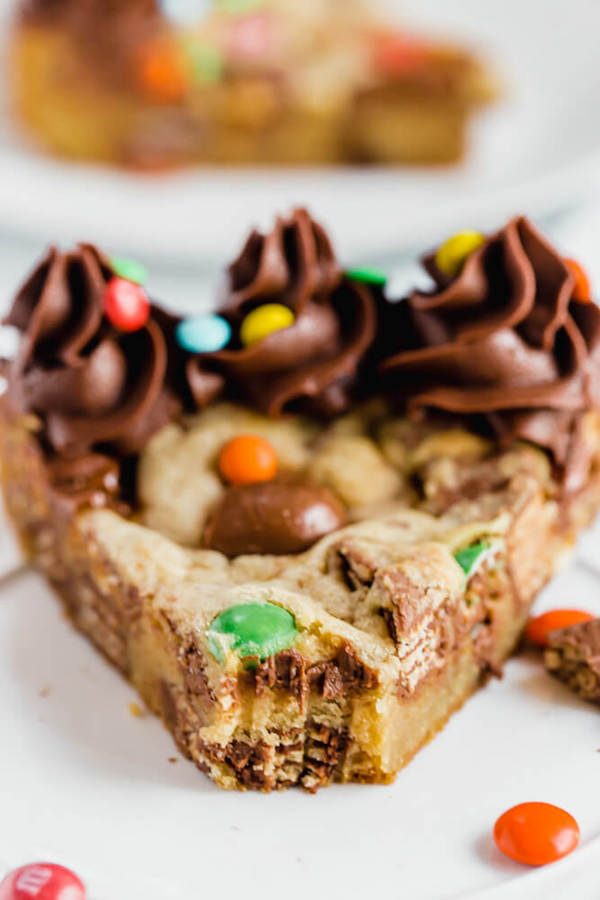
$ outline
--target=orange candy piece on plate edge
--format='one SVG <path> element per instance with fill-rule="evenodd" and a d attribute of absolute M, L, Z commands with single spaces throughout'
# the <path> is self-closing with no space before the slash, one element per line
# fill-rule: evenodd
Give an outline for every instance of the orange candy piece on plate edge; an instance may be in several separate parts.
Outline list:
<path fill-rule="evenodd" d="M 552 631 L 593 619 L 595 617 L 590 613 L 582 610 L 572 609 L 555 609 L 530 619 L 525 630 L 526 637 L 532 642 L 541 647 L 546 647 L 548 644 L 548 633 Z"/>
<path fill-rule="evenodd" d="M 502 814 L 495 823 L 493 832 L 496 845 L 501 852 L 520 863 L 532 866 L 539 866 L 548 864 L 562 858 L 575 849 L 579 841 L 580 833 L 578 823 L 568 812 L 554 805 L 542 802 L 528 802 L 514 806 Z"/>

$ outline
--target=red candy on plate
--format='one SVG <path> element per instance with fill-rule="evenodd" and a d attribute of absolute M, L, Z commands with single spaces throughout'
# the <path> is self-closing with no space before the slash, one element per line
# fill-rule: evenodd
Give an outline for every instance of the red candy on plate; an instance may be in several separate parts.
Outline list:
<path fill-rule="evenodd" d="M 123 278 L 113 277 L 106 286 L 104 297 L 104 311 L 110 322 L 119 330 L 125 332 L 133 332 L 138 330 L 146 324 L 150 313 L 150 304 L 145 291 L 141 286 Z"/>
<path fill-rule="evenodd" d="M 86 900 L 86 891 L 84 885 L 78 877 L 68 869 L 56 864 L 43 862 L 26 865 L 8 874 L 0 884 L 0 900 Z"/>
<path fill-rule="evenodd" d="M 541 866 L 555 861 L 565 856 L 576 848 L 580 836 L 579 827 L 575 819 L 567 812 L 559 807 L 543 802 L 530 802 L 517 805 L 508 810 L 499 817 L 494 826 L 494 839 L 501 852 L 520 863 L 532 866 Z"/>
<path fill-rule="evenodd" d="M 585 611 L 574 609 L 558 609 L 552 610 L 530 619 L 526 627 L 525 634 L 530 641 L 541 647 L 546 647 L 548 644 L 548 633 L 552 631 L 593 619 L 593 615 Z"/>

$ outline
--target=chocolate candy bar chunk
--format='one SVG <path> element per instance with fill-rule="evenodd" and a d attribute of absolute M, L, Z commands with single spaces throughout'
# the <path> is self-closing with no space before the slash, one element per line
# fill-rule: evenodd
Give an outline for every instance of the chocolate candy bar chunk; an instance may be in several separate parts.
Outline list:
<path fill-rule="evenodd" d="M 549 636 L 549 645 L 544 654 L 545 665 L 550 673 L 565 683 L 568 687 L 585 700 L 600 704 L 600 617 L 551 632 Z"/>

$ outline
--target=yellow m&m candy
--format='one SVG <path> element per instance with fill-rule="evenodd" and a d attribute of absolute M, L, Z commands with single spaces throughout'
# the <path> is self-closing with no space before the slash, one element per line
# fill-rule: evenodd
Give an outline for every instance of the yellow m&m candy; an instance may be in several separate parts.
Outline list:
<path fill-rule="evenodd" d="M 269 303 L 256 308 L 247 315 L 242 322 L 240 329 L 240 338 L 243 345 L 249 347 L 259 342 L 274 332 L 281 330 L 290 326 L 295 322 L 295 316 L 291 309 L 281 304 Z"/>
<path fill-rule="evenodd" d="M 471 254 L 475 250 L 485 242 L 485 236 L 475 231 L 463 231 L 457 233 L 444 242 L 435 253 L 435 262 L 439 270 L 444 274 L 450 277 L 456 276 L 460 271 L 466 260 Z"/>

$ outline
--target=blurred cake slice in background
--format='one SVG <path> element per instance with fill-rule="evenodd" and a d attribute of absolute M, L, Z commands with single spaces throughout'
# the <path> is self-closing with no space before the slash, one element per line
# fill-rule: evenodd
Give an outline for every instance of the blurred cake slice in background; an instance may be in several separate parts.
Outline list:
<path fill-rule="evenodd" d="M 20 4 L 15 22 L 9 66 L 15 115 L 41 145 L 60 155 L 150 169 L 197 163 L 230 164 L 450 163 L 462 157 L 470 114 L 493 98 L 496 86 L 482 62 L 466 50 L 402 32 L 372 11 L 372 4 L 349 0 L 155 0 L 29 0 Z"/>

